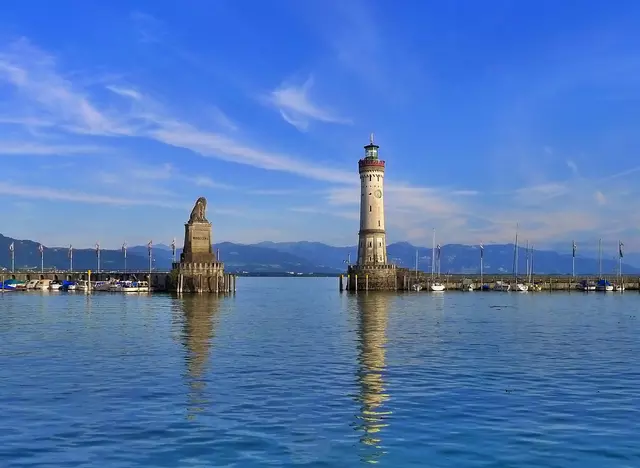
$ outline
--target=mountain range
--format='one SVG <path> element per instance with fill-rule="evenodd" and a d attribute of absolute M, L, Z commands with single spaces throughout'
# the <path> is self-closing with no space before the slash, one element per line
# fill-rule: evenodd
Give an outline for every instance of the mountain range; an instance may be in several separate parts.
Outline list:
<path fill-rule="evenodd" d="M 250 245 L 222 242 L 214 246 L 228 272 L 259 274 L 293 273 L 310 274 L 339 274 L 345 272 L 348 260 L 355 264 L 356 256 L 356 246 L 336 247 L 317 242 L 265 242 Z M 480 272 L 480 248 L 476 246 L 450 244 L 442 246 L 440 258 L 440 272 L 475 274 Z M 0 235 L 0 267 L 11 268 L 9 245 L 15 243 L 15 269 L 40 268 L 39 243 L 29 240 L 18 240 Z M 415 268 L 417 251 L 419 270 L 431 272 L 432 250 L 405 242 L 397 242 L 387 246 L 388 260 L 402 267 Z M 489 244 L 484 247 L 484 272 L 488 274 L 511 274 L 513 269 L 514 244 Z M 565 254 L 550 250 L 534 250 L 533 255 L 534 272 L 548 274 L 570 274 L 572 269 L 572 253 Z M 68 247 L 44 247 L 44 268 L 69 269 Z M 127 249 L 127 270 L 149 270 L 148 246 L 132 246 Z M 95 269 L 97 265 L 96 249 L 73 249 L 73 270 Z M 122 250 L 100 250 L 100 268 L 105 271 L 125 269 L 124 258 Z M 152 246 L 152 267 L 157 270 L 169 270 L 172 262 L 172 252 L 170 246 L 160 244 Z M 575 260 L 576 274 L 597 274 L 600 268 L 597 258 L 578 255 Z M 640 274 L 640 254 L 626 253 L 622 269 L 624 274 Z M 618 261 L 611 258 L 602 258 L 602 274 L 614 275 L 618 268 Z M 526 250 L 519 247 L 518 271 L 523 275 L 526 270 Z M 179 248 L 175 255 L 181 254 Z"/>

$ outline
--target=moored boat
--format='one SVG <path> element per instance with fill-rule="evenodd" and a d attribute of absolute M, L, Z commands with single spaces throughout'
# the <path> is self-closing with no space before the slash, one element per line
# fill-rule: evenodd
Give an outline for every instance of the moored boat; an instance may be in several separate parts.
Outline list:
<path fill-rule="evenodd" d="M 10 291 L 24 289 L 26 288 L 26 284 L 25 282 L 14 279 L 7 279 L 1 284 L 0 288 L 6 290 L 12 290 Z"/>
<path fill-rule="evenodd" d="M 40 279 L 42 280 L 38 280 L 36 284 L 34 289 L 39 290 L 49 290 L 49 287 L 52 281 L 48 279 Z"/>
<path fill-rule="evenodd" d="M 596 284 L 591 281 L 586 280 L 582 280 L 581 282 L 576 285 L 576 288 L 583 291 L 595 291 L 596 289 Z"/>
<path fill-rule="evenodd" d="M 596 283 L 596 287 L 595 290 L 597 291 L 604 292 L 613 291 L 614 289 L 613 285 L 607 280 L 605 279 L 601 279 Z"/>
<path fill-rule="evenodd" d="M 439 282 L 435 282 L 430 285 L 430 287 L 431 291 L 438 292 L 444 291 L 446 286 Z"/>
<path fill-rule="evenodd" d="M 510 291 L 511 287 L 511 285 L 502 281 L 496 281 L 493 288 L 494 291 Z"/>
<path fill-rule="evenodd" d="M 528 285 L 527 285 L 523 283 L 516 283 L 514 289 L 515 291 L 522 292 L 527 292 L 529 288 Z"/>
<path fill-rule="evenodd" d="M 139 290 L 138 282 L 134 281 L 124 281 L 122 287 L 122 292 L 129 293 L 138 292 Z"/>

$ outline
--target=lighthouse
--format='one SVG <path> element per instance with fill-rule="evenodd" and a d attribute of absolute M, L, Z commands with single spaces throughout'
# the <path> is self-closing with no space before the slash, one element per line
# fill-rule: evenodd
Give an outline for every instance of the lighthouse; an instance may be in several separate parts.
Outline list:
<path fill-rule="evenodd" d="M 372 132 L 369 144 L 364 146 L 365 156 L 358 162 L 361 185 L 360 212 L 360 224 L 357 266 L 362 267 L 387 265 L 387 260 L 385 223 L 384 214 L 384 185 L 385 161 L 379 159 L 378 152 L 379 146 L 374 143 L 374 136 Z"/>

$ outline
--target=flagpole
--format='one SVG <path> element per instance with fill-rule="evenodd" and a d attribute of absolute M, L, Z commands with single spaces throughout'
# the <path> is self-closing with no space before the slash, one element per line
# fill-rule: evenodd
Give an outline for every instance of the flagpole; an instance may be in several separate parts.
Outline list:
<path fill-rule="evenodd" d="M 72 245 L 70 245 L 69 250 L 70 269 L 70 272 L 73 272 L 73 250 Z"/>
<path fill-rule="evenodd" d="M 11 272 L 14 273 L 15 271 L 15 251 L 14 253 L 15 247 L 14 242 L 12 242 L 9 246 L 9 248 L 11 256 Z"/>
<path fill-rule="evenodd" d="M 128 272 L 127 271 L 127 246 L 126 241 L 125 241 L 122 246 L 122 250 L 124 258 L 124 273 Z"/>
<path fill-rule="evenodd" d="M 152 263 L 152 241 L 149 241 L 148 246 L 149 267 L 149 287 L 151 283 Z"/>
<path fill-rule="evenodd" d="M 41 255 L 41 273 L 45 272 L 44 271 L 44 262 L 43 258 L 44 254 L 44 249 L 41 243 L 39 247 L 39 248 Z"/>
<path fill-rule="evenodd" d="M 620 280 L 622 280 L 622 265 L 623 251 L 622 249 L 624 244 L 620 241 L 619 242 L 619 272 Z"/>
<path fill-rule="evenodd" d="M 99 240 L 96 244 L 97 265 L 97 273 L 101 272 L 100 271 L 100 249 Z"/>
<path fill-rule="evenodd" d="M 480 271 L 481 287 L 481 289 L 484 284 L 483 281 L 483 259 L 484 247 L 482 242 L 480 245 Z"/>
<path fill-rule="evenodd" d="M 575 241 L 572 241 L 572 278 L 576 279 L 575 278 L 575 261 L 576 245 Z"/>
<path fill-rule="evenodd" d="M 176 240 L 177 239 L 173 238 L 172 243 L 172 263 L 175 263 L 176 261 Z"/>

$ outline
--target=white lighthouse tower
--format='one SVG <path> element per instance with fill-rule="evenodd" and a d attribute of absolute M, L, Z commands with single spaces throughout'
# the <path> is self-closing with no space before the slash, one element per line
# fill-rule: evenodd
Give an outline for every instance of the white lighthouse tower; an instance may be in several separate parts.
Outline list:
<path fill-rule="evenodd" d="M 366 156 L 359 160 L 359 173 L 361 182 L 360 223 L 357 266 L 362 267 L 387 265 L 387 260 L 384 209 L 384 185 L 385 161 L 378 159 L 378 145 L 374 144 L 374 137 L 371 133 L 369 145 L 364 146 Z"/>

